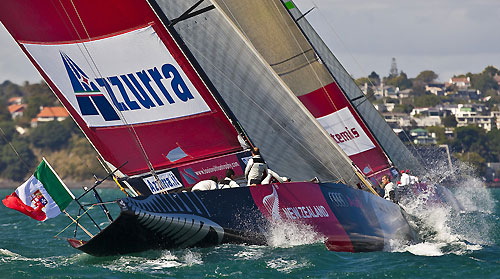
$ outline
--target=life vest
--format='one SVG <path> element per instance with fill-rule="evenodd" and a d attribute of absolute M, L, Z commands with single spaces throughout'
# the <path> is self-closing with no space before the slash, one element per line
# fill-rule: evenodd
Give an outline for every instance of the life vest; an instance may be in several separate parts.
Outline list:
<path fill-rule="evenodd" d="M 232 180 L 228 180 L 224 179 L 220 181 L 219 184 L 222 185 L 229 185 L 231 181 Z"/>

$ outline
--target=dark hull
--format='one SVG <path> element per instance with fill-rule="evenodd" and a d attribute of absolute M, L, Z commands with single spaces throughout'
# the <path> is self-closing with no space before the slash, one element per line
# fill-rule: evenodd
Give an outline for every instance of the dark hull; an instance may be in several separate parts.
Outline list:
<path fill-rule="evenodd" d="M 89 241 L 68 240 L 72 246 L 88 254 L 99 256 L 124 254 L 154 249 L 163 249 L 212 246 L 227 243 L 242 243 L 266 245 L 269 228 L 278 222 L 282 226 L 293 223 L 307 224 L 316 232 L 325 237 L 327 246 L 330 250 L 356 252 L 382 250 L 390 239 L 412 240 L 412 232 L 399 206 L 369 193 L 353 189 L 342 184 L 324 183 L 320 184 L 297 182 L 211 191 L 195 192 L 128 198 L 119 201 L 122 212 L 116 220 Z"/>

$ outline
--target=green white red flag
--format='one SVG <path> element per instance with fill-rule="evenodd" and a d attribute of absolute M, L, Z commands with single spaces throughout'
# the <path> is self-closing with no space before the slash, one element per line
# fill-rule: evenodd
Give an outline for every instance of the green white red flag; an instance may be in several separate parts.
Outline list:
<path fill-rule="evenodd" d="M 3 204 L 8 207 L 25 214 L 39 221 L 44 221 L 47 219 L 56 217 L 64 210 L 75 197 L 53 170 L 44 157 L 34 174 L 23 184 L 17 188 L 15 192 L 3 199 Z"/>

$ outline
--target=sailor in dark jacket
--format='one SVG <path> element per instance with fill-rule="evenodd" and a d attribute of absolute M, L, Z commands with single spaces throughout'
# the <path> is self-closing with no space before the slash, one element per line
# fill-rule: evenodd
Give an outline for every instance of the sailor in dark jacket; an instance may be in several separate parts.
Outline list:
<path fill-rule="evenodd" d="M 226 172 L 225 178 L 219 182 L 219 189 L 223 189 L 240 187 L 239 184 L 234 181 L 235 173 L 233 169 L 227 169 Z"/>
<path fill-rule="evenodd" d="M 262 180 L 267 176 L 267 165 L 260 155 L 259 147 L 254 147 L 251 151 L 253 157 L 249 160 L 245 169 L 245 178 L 247 179 L 249 187 L 251 185 L 261 184 Z"/>

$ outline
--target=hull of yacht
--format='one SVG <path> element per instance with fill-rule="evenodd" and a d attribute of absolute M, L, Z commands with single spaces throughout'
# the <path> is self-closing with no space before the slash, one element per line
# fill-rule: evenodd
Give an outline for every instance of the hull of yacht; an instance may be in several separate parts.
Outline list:
<path fill-rule="evenodd" d="M 88 254 L 99 256 L 125 254 L 154 249 L 171 249 L 213 246 L 226 243 L 241 243 L 263 245 L 268 244 L 268 238 L 273 228 L 280 226 L 284 229 L 302 227 L 300 233 L 320 236 L 324 239 L 328 249 L 336 251 L 357 252 L 382 250 L 389 240 L 394 239 L 412 240 L 412 231 L 402 211 L 398 205 L 366 192 L 354 189 L 342 184 L 297 182 L 293 183 L 276 184 L 209 191 L 154 195 L 145 197 L 127 198 L 118 201 L 121 208 L 121 215 L 106 228 L 88 241 L 69 240 L 70 245 Z"/>

